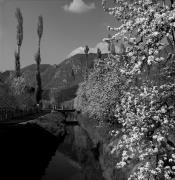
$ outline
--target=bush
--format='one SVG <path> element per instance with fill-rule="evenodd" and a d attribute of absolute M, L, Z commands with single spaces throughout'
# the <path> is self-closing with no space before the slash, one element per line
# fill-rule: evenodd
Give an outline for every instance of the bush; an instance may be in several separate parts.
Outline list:
<path fill-rule="evenodd" d="M 25 108 L 29 108 L 34 106 L 35 105 L 34 94 L 34 89 L 32 87 L 28 86 L 28 85 L 24 77 L 22 76 L 18 77 L 14 77 L 13 74 L 10 78 L 8 83 L 10 91 L 9 93 L 15 98 L 17 107 L 22 109 Z"/>

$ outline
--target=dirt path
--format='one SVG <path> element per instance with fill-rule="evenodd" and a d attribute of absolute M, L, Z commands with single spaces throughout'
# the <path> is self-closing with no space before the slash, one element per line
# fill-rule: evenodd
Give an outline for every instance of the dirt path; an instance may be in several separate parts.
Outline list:
<path fill-rule="evenodd" d="M 25 122 L 36 119 L 40 117 L 50 113 L 50 110 L 42 110 L 41 112 L 34 114 L 22 117 L 23 118 L 10 120 L 4 121 L 0 121 L 0 128 L 4 126 L 9 126 L 16 125 L 20 123 Z"/>

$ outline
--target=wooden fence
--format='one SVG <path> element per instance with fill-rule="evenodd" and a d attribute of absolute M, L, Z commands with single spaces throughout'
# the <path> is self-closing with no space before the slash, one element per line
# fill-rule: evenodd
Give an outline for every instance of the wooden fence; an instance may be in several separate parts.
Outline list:
<path fill-rule="evenodd" d="M 34 114 L 39 112 L 39 109 L 37 108 L 32 108 L 20 110 L 21 109 L 14 109 L 10 108 L 12 109 L 6 108 L 0 108 L 0 121 L 5 121 L 9 120 L 22 118 L 26 116 Z"/>

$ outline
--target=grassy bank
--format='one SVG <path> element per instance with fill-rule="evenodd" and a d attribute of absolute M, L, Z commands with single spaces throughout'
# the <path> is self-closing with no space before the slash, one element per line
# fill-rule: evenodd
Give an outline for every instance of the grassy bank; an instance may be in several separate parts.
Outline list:
<path fill-rule="evenodd" d="M 65 125 L 63 124 L 64 118 L 60 113 L 54 112 L 55 113 L 50 113 L 38 118 L 34 120 L 29 121 L 25 123 L 22 124 L 35 124 L 41 127 L 52 134 L 57 137 L 59 136 L 63 136 L 65 133 L 65 127 L 64 127 Z"/>

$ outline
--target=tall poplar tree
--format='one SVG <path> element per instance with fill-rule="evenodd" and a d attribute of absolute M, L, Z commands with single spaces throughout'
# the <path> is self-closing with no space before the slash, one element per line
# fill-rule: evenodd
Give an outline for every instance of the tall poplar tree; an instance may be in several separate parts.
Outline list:
<path fill-rule="evenodd" d="M 38 39 L 38 50 L 36 54 L 35 59 L 37 67 L 36 76 L 36 84 L 37 82 L 36 89 L 36 101 L 38 105 L 41 101 L 42 97 L 42 84 L 40 72 L 40 67 L 41 59 L 40 50 L 41 40 L 43 33 L 43 18 L 44 17 L 40 16 L 38 18 L 38 25 L 37 29 Z"/>
<path fill-rule="evenodd" d="M 15 71 L 16 77 L 19 77 L 21 73 L 20 70 L 20 52 L 23 39 L 23 17 L 20 9 L 18 8 L 17 7 L 15 15 L 17 19 L 17 37 L 16 35 L 17 43 L 17 50 L 15 52 Z"/>

